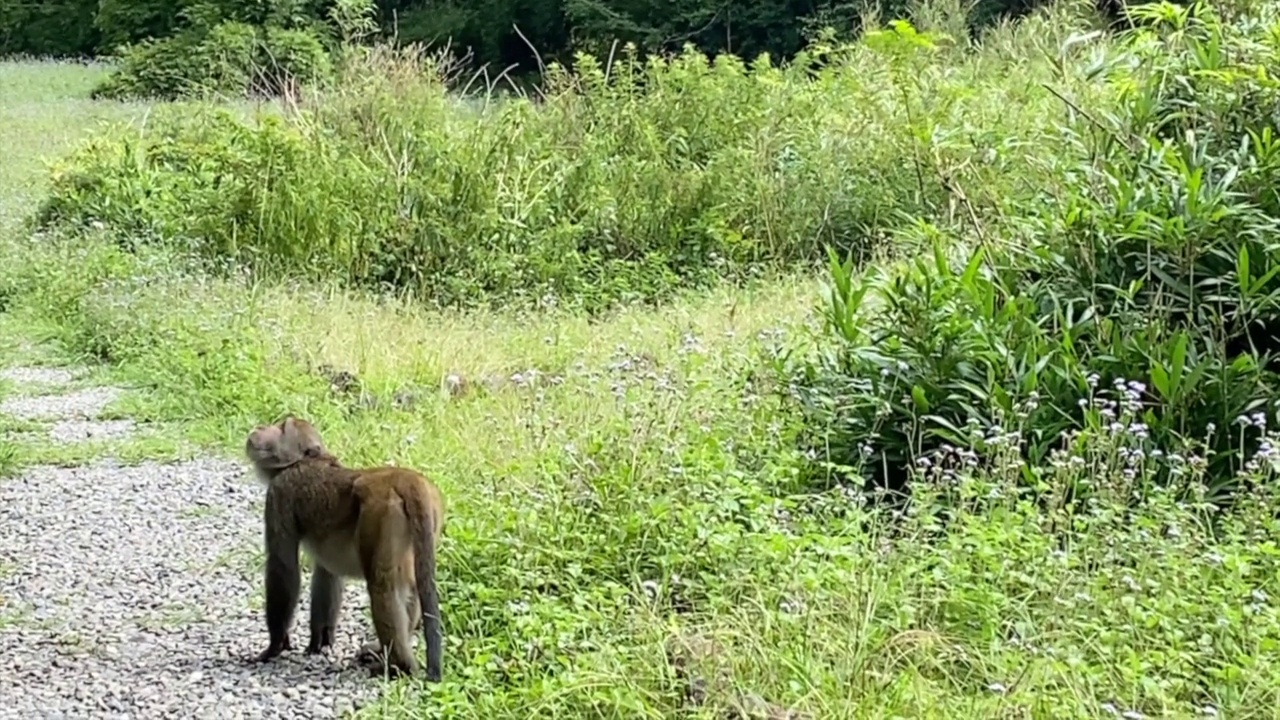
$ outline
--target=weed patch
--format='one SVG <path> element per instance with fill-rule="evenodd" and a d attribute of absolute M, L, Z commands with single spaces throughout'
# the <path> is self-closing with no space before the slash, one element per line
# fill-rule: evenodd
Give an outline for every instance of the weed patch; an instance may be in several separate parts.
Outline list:
<path fill-rule="evenodd" d="M 789 65 L 777 66 L 765 55 L 747 63 L 725 54 L 712 61 L 691 49 L 668 60 L 621 52 L 607 63 L 581 53 L 570 67 L 551 67 L 542 97 L 464 101 L 445 92 L 450 66 L 411 50 L 377 49 L 349 59 L 337 89 L 309 94 L 298 106 L 245 119 L 215 106 L 187 106 L 153 116 L 146 130 L 97 137 L 60 165 L 38 221 L 51 230 L 103 225 L 127 246 L 145 242 L 192 251 L 216 268 L 246 268 L 263 277 L 341 278 L 354 287 L 403 289 L 440 307 L 565 307 L 599 311 L 629 301 L 667 299 L 679 290 L 781 274 L 823 259 L 827 246 L 865 258 L 882 248 L 902 216 L 926 216 L 956 227 L 1027 195 L 1040 172 L 1027 147 L 1046 153 L 1059 140 L 1048 129 L 1062 105 L 1038 86 L 1049 79 L 1089 98 L 1102 86 L 1039 59 L 1017 58 L 1018 73 L 1002 48 L 970 50 L 924 40 L 915 44 L 816 45 Z M 970 187 L 964 216 L 950 210 L 956 186 Z M 985 93 L 1005 98 L 999 106 L 976 100 Z"/>
<path fill-rule="evenodd" d="M 368 717 L 1009 717 L 1252 717 L 1280 704 L 1275 407 L 1267 329 L 1273 310 L 1271 151 L 1267 125 L 1275 19 L 1158 5 L 1134 34 L 1089 36 L 1068 11 L 1042 12 L 970 49 L 899 24 L 852 46 L 813 47 L 816 69 L 686 55 L 652 63 L 626 57 L 605 68 L 583 55 L 545 100 L 471 105 L 443 92 L 438 68 L 415 55 L 375 53 L 361 61 L 387 72 L 313 96 L 313 105 L 250 119 L 203 103 L 173 105 L 145 130 L 95 137 L 60 168 L 40 215 L 51 235 L 0 267 L 13 327 L 37 328 L 66 353 L 105 360 L 115 381 L 139 388 L 119 413 L 177 425 L 121 454 L 173 453 L 196 446 L 238 454 L 247 428 L 291 411 L 315 420 L 332 449 L 354 466 L 394 461 L 432 474 L 450 501 L 440 576 L 449 661 L 441 685 L 390 684 Z M 895 474 L 910 501 L 887 506 L 858 486 Z M 799 271 L 825 261 L 820 285 Z"/>

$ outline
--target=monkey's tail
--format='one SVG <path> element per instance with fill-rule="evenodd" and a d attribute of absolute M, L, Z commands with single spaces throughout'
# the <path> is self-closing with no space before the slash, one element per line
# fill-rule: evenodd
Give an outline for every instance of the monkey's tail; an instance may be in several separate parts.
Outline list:
<path fill-rule="evenodd" d="M 409 493 L 404 498 L 408 510 L 407 514 L 413 537 L 415 562 L 415 574 L 421 611 L 423 615 L 423 629 L 426 646 L 426 676 L 428 681 L 439 682 L 442 677 L 442 633 L 438 591 L 435 574 L 436 564 L 436 554 L 434 526 L 435 518 L 431 508 L 424 502 L 421 494 Z"/>

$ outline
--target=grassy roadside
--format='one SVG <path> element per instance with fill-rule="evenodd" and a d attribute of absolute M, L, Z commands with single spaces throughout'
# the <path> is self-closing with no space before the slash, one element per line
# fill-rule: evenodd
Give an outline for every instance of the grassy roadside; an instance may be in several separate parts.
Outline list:
<path fill-rule="evenodd" d="M 287 411 L 308 415 L 349 462 L 413 464 L 436 477 L 450 500 L 450 524 L 441 566 L 449 647 L 448 682 L 428 690 L 409 683 L 394 684 L 368 717 L 533 717 L 1091 718 L 1108 716 L 1274 718 L 1280 710 L 1280 614 L 1274 604 L 1279 558 L 1263 502 L 1224 527 L 1208 526 L 1202 506 L 1154 496 L 1129 516 L 1108 504 L 1070 518 L 1017 498 L 1009 468 L 979 474 L 939 469 L 938 486 L 957 510 L 945 518 L 930 505 L 891 527 L 842 490 L 796 493 L 789 432 L 794 421 L 778 400 L 767 369 L 776 351 L 816 326 L 817 284 L 804 277 L 685 295 L 660 309 L 630 308 L 590 320 L 572 312 L 441 312 L 341 289 L 205 276 L 154 248 L 127 255 L 107 236 L 67 243 L 31 242 L 9 224 L 0 243 L 18 259 L 0 271 L 11 304 L 0 320 L 11 338 L 47 339 L 56 359 L 104 361 L 102 376 L 139 390 L 118 413 L 166 425 L 158 440 L 117 452 L 169 457 L 186 443 L 235 453 L 248 426 Z M 0 65 L 2 141 L 24 150 L 0 172 L 0 191 L 12 219 L 29 210 L 44 180 L 37 158 L 64 150 L 99 117 L 143 116 L 142 107 L 84 101 L 85 69 L 23 62 Z M 1114 437 L 1092 437 L 1075 456 L 1100 485 L 1123 493 L 1126 474 Z M 992 87 L 1027 47 L 994 49 L 981 76 Z M 1009 95 L 962 93 L 988 119 L 1015 105 Z M 1068 483 L 1075 461 L 1056 457 L 1045 482 Z"/>

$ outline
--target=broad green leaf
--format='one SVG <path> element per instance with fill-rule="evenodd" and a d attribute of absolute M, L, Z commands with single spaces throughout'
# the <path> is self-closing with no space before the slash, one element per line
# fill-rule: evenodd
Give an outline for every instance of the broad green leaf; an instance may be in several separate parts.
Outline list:
<path fill-rule="evenodd" d="M 1150 372 L 1152 384 L 1164 399 L 1170 400 L 1169 389 L 1169 376 L 1161 364 L 1157 363 L 1151 367 L 1151 372 Z"/>

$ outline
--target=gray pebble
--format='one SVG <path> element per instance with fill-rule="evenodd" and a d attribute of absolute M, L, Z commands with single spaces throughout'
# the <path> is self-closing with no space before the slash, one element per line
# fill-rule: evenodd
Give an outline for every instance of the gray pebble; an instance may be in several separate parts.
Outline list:
<path fill-rule="evenodd" d="M 261 570 L 254 559 L 261 546 L 261 488 L 240 463 L 209 460 L 170 465 L 152 464 L 126 468 L 112 461 L 79 468 L 36 467 L 0 483 L 0 619 L 0 718 L 313 718 L 335 717 L 376 699 L 380 684 L 355 663 L 355 653 L 369 634 L 365 596 L 352 584 L 344 601 L 343 618 L 330 655 L 305 656 L 307 601 L 305 592 L 295 617 L 294 650 L 263 666 L 244 662 L 265 647 L 267 638 L 261 610 L 249 606 L 261 596 Z"/>
<path fill-rule="evenodd" d="M 0 370 L 0 379 L 6 380 L 21 388 L 32 385 L 65 385 L 84 373 L 83 369 L 58 368 L 46 367 L 18 367 Z"/>
<path fill-rule="evenodd" d="M 65 444 L 81 442 L 92 440 L 104 440 L 119 439 L 129 436 L 133 432 L 135 425 L 134 421 L 129 419 L 104 421 L 84 420 L 65 420 L 54 423 L 49 430 L 49 438 L 55 442 Z"/>
<path fill-rule="evenodd" d="M 120 388 L 103 387 L 84 389 L 61 395 L 18 396 L 9 398 L 0 403 L 0 413 L 7 414 L 17 418 L 30 420 L 47 419 L 92 419 L 98 416 L 105 407 L 120 397 L 123 392 Z"/>

